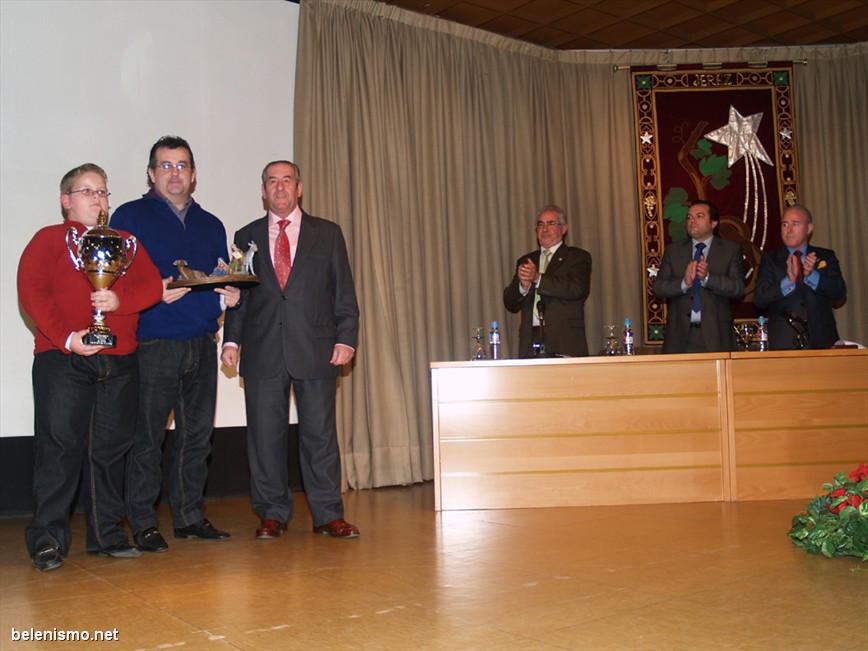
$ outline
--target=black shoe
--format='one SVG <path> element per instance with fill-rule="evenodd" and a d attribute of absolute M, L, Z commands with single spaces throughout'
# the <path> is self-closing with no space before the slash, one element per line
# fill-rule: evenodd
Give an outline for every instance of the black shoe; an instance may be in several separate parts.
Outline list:
<path fill-rule="evenodd" d="M 169 547 L 166 540 L 160 533 L 156 527 L 151 527 L 141 532 L 134 535 L 134 539 L 137 547 L 143 552 L 161 553 L 168 551 Z"/>
<path fill-rule="evenodd" d="M 181 528 L 174 528 L 174 537 L 177 539 L 184 539 L 194 537 L 210 540 L 224 540 L 228 539 L 232 536 L 227 532 L 216 529 L 206 518 L 197 523 Z"/>
<path fill-rule="evenodd" d="M 122 541 L 97 550 L 89 550 L 87 554 L 101 556 L 106 556 L 114 558 L 139 558 L 142 552 L 136 547 L 132 545 L 127 541 Z"/>
<path fill-rule="evenodd" d="M 40 549 L 32 556 L 32 564 L 37 570 L 45 572 L 62 567 L 63 563 L 63 557 L 58 547 L 49 543 Z"/>

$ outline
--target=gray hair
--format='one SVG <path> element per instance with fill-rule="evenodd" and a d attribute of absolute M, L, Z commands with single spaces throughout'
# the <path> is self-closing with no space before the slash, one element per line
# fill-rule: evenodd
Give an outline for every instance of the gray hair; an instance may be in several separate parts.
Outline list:
<path fill-rule="evenodd" d="M 785 213 L 791 210 L 798 210 L 803 212 L 806 217 L 809 224 L 813 224 L 813 220 L 812 213 L 804 206 L 799 204 L 795 204 L 785 208 L 784 213 Z"/>
<path fill-rule="evenodd" d="M 268 163 L 263 169 L 261 177 L 262 184 L 265 185 L 267 176 L 267 172 L 269 168 L 273 165 L 279 164 L 283 164 L 290 165 L 294 169 L 296 178 L 296 182 L 301 181 L 300 171 L 299 167 L 294 163 L 290 161 L 286 160 L 276 160 Z"/>
<path fill-rule="evenodd" d="M 538 211 L 537 216 L 537 220 L 539 220 L 539 217 L 545 212 L 551 211 L 556 213 L 558 217 L 559 225 L 566 225 L 567 221 L 563 209 L 556 205 L 551 204 L 545 206 Z"/>

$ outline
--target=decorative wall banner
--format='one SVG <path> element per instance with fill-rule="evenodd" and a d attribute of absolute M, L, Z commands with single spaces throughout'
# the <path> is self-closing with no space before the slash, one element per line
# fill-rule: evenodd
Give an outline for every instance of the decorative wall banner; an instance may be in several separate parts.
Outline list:
<path fill-rule="evenodd" d="M 734 308 L 735 319 L 753 319 L 757 316 L 751 302 L 761 255 L 781 245 L 779 222 L 783 208 L 799 202 L 795 127 L 792 103 L 792 65 L 772 64 L 760 69 L 747 66 L 725 66 L 712 70 L 697 66 L 669 71 L 652 68 L 632 68 L 638 163 L 637 176 L 639 193 L 643 250 L 644 342 L 650 345 L 662 344 L 667 304 L 653 296 L 653 285 L 666 243 L 686 238 L 686 217 L 689 201 L 703 199 L 715 202 L 721 214 L 718 234 L 741 245 L 744 257 L 746 296 Z"/>

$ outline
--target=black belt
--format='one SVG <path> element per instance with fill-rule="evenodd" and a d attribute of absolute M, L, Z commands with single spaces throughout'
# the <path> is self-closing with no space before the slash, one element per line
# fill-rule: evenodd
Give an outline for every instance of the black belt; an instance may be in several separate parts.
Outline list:
<path fill-rule="evenodd" d="M 702 326 L 701 322 L 691 322 L 690 325 L 691 328 L 701 328 Z"/>

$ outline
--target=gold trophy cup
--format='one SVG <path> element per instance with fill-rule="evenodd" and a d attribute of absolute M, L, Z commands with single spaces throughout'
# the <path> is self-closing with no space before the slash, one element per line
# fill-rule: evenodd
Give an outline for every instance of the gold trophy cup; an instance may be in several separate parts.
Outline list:
<path fill-rule="evenodd" d="M 124 274 L 134 260 L 137 250 L 137 239 L 132 236 L 124 239 L 119 232 L 108 227 L 108 214 L 102 209 L 98 217 L 97 225 L 90 228 L 79 237 L 75 227 L 70 227 L 66 233 L 66 244 L 72 262 L 77 271 L 81 271 L 94 290 L 108 289 Z M 85 344 L 113 348 L 116 344 L 116 337 L 105 323 L 105 317 L 100 309 L 94 309 L 93 321 L 82 340 Z"/>

